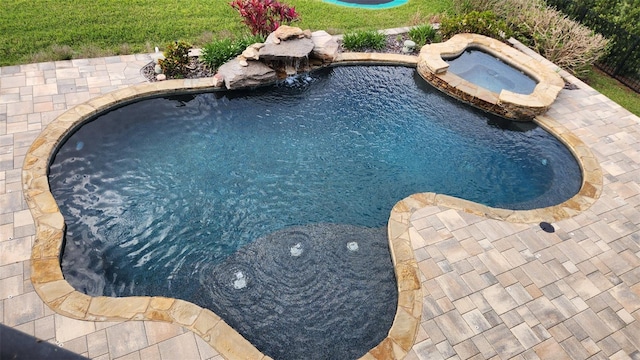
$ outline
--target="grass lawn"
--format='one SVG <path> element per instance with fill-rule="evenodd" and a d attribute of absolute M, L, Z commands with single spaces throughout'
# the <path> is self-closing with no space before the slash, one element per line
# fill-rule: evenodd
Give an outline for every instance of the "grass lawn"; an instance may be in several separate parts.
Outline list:
<path fill-rule="evenodd" d="M 640 95 L 604 73 L 594 68 L 584 81 L 599 92 L 611 99 L 634 114 L 640 117 Z"/>
<path fill-rule="evenodd" d="M 0 66 L 51 60 L 70 57 L 79 58 L 152 51 L 155 46 L 162 48 L 168 42 L 181 39 L 200 46 L 214 38 L 248 33 L 247 27 L 241 23 L 241 18 L 229 5 L 227 0 L 196 1 L 192 0 L 78 0 L 70 1 L 48 0 L 1 0 L 0 13 Z M 365 10 L 338 6 L 324 3 L 320 0 L 283 0 L 288 4 L 295 7 L 302 19 L 295 26 L 317 30 L 326 30 L 331 33 L 343 33 L 347 31 L 381 29 L 411 25 L 427 20 L 429 15 L 446 11 L 451 5 L 451 0 L 411 0 L 406 5 L 386 10 Z"/>

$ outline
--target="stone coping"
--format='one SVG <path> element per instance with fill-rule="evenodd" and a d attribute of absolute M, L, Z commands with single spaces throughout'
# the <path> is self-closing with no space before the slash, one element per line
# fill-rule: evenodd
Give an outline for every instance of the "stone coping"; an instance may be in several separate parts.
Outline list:
<path fill-rule="evenodd" d="M 426 80 L 439 89 L 461 100 L 472 104 L 482 109 L 513 120 L 527 121 L 546 112 L 564 86 L 564 81 L 557 71 L 552 70 L 533 58 L 498 40 L 478 34 L 465 33 L 456 35 L 445 42 L 426 45 L 420 50 L 418 65 L 418 71 Z M 458 56 L 468 48 L 477 48 L 498 58 L 510 65 L 522 71 L 538 82 L 531 94 L 519 94 L 504 89 L 498 94 L 483 88 L 447 71 L 449 66 L 442 58 L 450 58 Z"/>
<path fill-rule="evenodd" d="M 189 92 L 216 91 L 211 78 L 203 78 L 147 83 L 116 91 L 88 101 L 65 112 L 48 125 L 35 140 L 25 156 L 22 174 L 24 194 L 35 223 L 36 231 L 31 257 L 31 280 L 35 290 L 45 303 L 57 313 L 79 320 L 108 321 L 146 320 L 168 322 L 183 326 L 201 337 L 227 359 L 269 359 L 213 312 L 183 300 L 156 296 L 152 297 L 141 296 L 116 298 L 102 296 L 92 297 L 77 291 L 64 279 L 60 265 L 60 259 L 65 229 L 64 219 L 50 191 L 47 177 L 49 164 L 57 148 L 75 128 L 95 116 L 113 107 L 149 97 Z M 425 241 L 411 222 L 411 215 L 417 210 L 430 205 L 444 206 L 487 217 L 511 222 L 528 223 L 566 219 L 586 210 L 595 202 L 602 190 L 602 172 L 598 162 L 585 144 L 555 120 L 549 117 L 538 117 L 535 121 L 566 144 L 577 159 L 583 174 L 583 182 L 578 194 L 561 204 L 548 208 L 520 211 L 493 208 L 442 194 L 422 193 L 412 195 L 398 202 L 391 211 L 388 226 L 388 235 L 391 255 L 395 270 L 398 293 L 398 305 L 394 321 L 386 338 L 362 357 L 362 359 L 401 359 L 410 351 L 415 341 L 421 317 L 423 302 L 418 266 L 411 243 Z M 415 56 L 363 53 L 341 54 L 334 64 L 385 64 L 416 66 L 418 60 Z"/>

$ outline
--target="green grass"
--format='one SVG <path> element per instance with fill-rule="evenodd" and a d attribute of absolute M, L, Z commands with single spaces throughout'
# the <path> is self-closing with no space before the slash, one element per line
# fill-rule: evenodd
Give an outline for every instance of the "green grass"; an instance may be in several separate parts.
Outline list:
<path fill-rule="evenodd" d="M 55 60 L 55 57 L 84 57 L 88 55 L 102 56 L 126 53 L 149 52 L 156 46 L 161 48 L 170 41 L 185 40 L 199 46 L 213 39 L 247 34 L 248 30 L 226 0 L 210 0 L 204 1 L 184 0 L 179 2 L 171 0 L 78 0 L 70 1 L 48 0 L 2 0 L 0 13 L 0 66 L 5 66 L 36 61 Z M 334 34 L 351 31 L 380 29 L 411 25 L 426 21 L 428 16 L 448 10 L 451 5 L 451 0 L 410 0 L 408 4 L 387 10 L 369 10 L 348 8 L 324 3 L 320 0 L 283 0 L 295 7 L 302 18 L 295 26 L 317 30 L 325 30 Z"/>
<path fill-rule="evenodd" d="M 596 90 L 617 103 L 637 116 L 640 116 L 640 95 L 609 76 L 594 68 L 588 75 L 584 81 Z"/>

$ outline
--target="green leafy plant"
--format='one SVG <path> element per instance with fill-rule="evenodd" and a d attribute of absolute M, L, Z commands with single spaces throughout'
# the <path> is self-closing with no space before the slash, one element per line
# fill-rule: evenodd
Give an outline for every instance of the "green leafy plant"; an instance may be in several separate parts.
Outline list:
<path fill-rule="evenodd" d="M 439 42 L 439 35 L 436 29 L 435 29 L 429 24 L 424 24 L 411 28 L 408 33 L 411 40 L 415 42 L 419 47 L 423 46 L 428 43 Z"/>
<path fill-rule="evenodd" d="M 165 47 L 164 53 L 165 59 L 160 59 L 158 63 L 162 69 L 163 73 L 168 77 L 183 77 L 186 71 L 186 68 L 189 63 L 189 58 L 188 53 L 191 47 L 190 43 L 181 40 L 170 43 Z"/>
<path fill-rule="evenodd" d="M 212 69 L 216 69 L 224 63 L 240 54 L 250 45 L 264 41 L 264 37 L 257 35 L 255 36 L 248 36 L 234 40 L 227 38 L 215 40 L 205 45 L 202 49 L 202 61 Z"/>
<path fill-rule="evenodd" d="M 448 16 L 443 19 L 440 26 L 440 32 L 444 38 L 449 38 L 458 33 L 475 33 L 499 39 L 504 39 L 509 37 L 511 33 L 505 22 L 499 19 L 493 11 L 472 11 L 462 15 L 452 16 Z"/>
<path fill-rule="evenodd" d="M 281 24 L 288 24 L 299 19 L 299 14 L 296 12 L 294 7 L 290 7 L 275 0 L 233 0 L 230 4 L 241 16 L 244 22 L 250 29 L 253 35 L 261 35 L 266 36 L 278 28 Z"/>
<path fill-rule="evenodd" d="M 369 49 L 373 49 L 380 50 L 384 48 L 386 44 L 386 36 L 383 34 L 376 31 L 356 31 L 358 32 L 349 33 L 345 34 L 343 38 L 343 45 L 346 49 L 351 51 Z"/>
<path fill-rule="evenodd" d="M 204 63 L 212 69 L 215 69 L 237 55 L 241 52 L 231 39 L 225 38 L 226 39 L 215 40 L 205 45 L 202 49 L 202 56 L 201 58 Z"/>
<path fill-rule="evenodd" d="M 235 40 L 235 43 L 242 49 L 241 52 L 249 46 L 256 43 L 262 43 L 265 41 L 265 37 L 261 35 L 254 35 L 252 36 L 247 36 L 241 37 Z"/>
<path fill-rule="evenodd" d="M 505 21 L 510 28 L 514 37 L 526 45 L 532 48 L 557 65 L 574 73 L 579 76 L 583 75 L 598 58 L 607 54 L 609 41 L 599 34 L 573 20 L 559 11 L 551 7 L 543 0 L 453 0 L 454 8 L 460 11 L 471 11 L 466 15 L 456 17 L 457 21 L 473 13 L 490 11 Z M 452 24 L 442 22 L 445 28 L 452 27 Z M 453 18 L 448 19 L 455 22 Z"/>

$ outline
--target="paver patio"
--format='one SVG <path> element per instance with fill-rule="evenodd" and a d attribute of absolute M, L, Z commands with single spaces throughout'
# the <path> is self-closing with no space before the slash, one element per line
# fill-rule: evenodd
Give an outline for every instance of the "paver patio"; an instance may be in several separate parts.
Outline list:
<path fill-rule="evenodd" d="M 575 359 L 640 359 L 640 119 L 573 77 L 561 72 L 580 89 L 562 91 L 548 113 L 584 142 L 599 161 L 604 176 L 601 197 L 588 210 L 554 224 L 556 233 L 546 233 L 536 224 L 518 224 L 488 219 L 444 207 L 428 206 L 413 212 L 411 222 L 424 241 L 412 243 L 420 271 L 423 295 L 422 318 L 416 341 L 406 359 L 570 358 Z M 103 94 L 146 81 L 139 70 L 152 60 L 149 55 L 129 55 L 105 58 L 32 64 L 0 68 L 0 318 L 3 324 L 89 357 L 99 359 L 222 359 L 220 355 L 199 337 L 177 325 L 150 321 L 92 322 L 75 320 L 52 312 L 36 294 L 30 280 L 30 259 L 35 231 L 34 223 L 23 196 L 21 175 L 24 157 L 31 143 L 45 126 L 67 109 Z"/>

